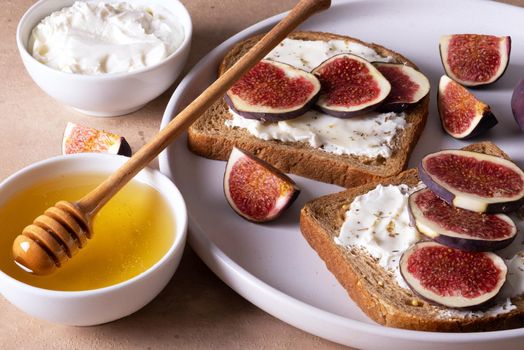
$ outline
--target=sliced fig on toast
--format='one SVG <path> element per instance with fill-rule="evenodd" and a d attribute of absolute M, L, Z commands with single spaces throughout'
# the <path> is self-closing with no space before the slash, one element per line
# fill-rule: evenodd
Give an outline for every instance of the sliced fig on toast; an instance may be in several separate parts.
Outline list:
<path fill-rule="evenodd" d="M 246 219 L 255 222 L 267 222 L 275 219 L 283 213 L 293 202 L 297 197 L 300 191 L 294 181 L 280 171 L 269 164 L 238 148 L 234 147 L 227 163 L 224 178 L 224 192 L 227 200 L 233 210 Z"/>
<path fill-rule="evenodd" d="M 391 85 L 385 77 L 369 62 L 358 56 L 350 54 L 339 54 L 325 61 L 315 68 L 312 73 L 317 76 L 321 84 L 321 91 L 316 104 L 317 108 L 326 113 L 339 118 L 347 118 L 363 114 L 374 109 L 386 99 L 391 89 Z"/>
<path fill-rule="evenodd" d="M 511 48 L 511 40 L 509 36 L 505 36 L 499 37 L 491 35 L 469 34 L 456 34 L 450 35 L 442 36 L 440 40 L 440 52 L 442 63 L 447 75 L 459 83 L 465 86 L 475 86 L 486 85 L 494 82 L 500 78 L 508 66 Z"/>
<path fill-rule="evenodd" d="M 494 213 L 503 212 L 510 212 L 518 209 L 524 202 L 524 172 L 514 163 L 503 158 L 475 152 L 460 150 L 444 150 L 439 152 L 426 155 L 419 164 L 419 175 L 424 184 L 439 197 L 448 203 L 460 208 L 474 211 Z"/>
<path fill-rule="evenodd" d="M 320 83 L 314 75 L 286 64 L 269 60 L 263 60 L 258 63 L 233 85 L 224 96 L 229 107 L 238 114 L 246 118 L 267 121 L 276 121 L 285 120 L 297 117 L 303 114 L 313 106 L 320 90 Z"/>
<path fill-rule="evenodd" d="M 477 136 L 495 126 L 498 122 L 496 118 L 491 111 L 488 105 L 480 101 L 464 87 L 446 76 L 442 76 L 440 80 L 438 94 L 438 109 L 443 129 L 451 136 L 458 139 L 465 139 Z"/>
<path fill-rule="evenodd" d="M 85 152 L 116 154 L 127 156 L 131 156 L 132 152 L 130 146 L 124 138 L 116 134 L 77 124 L 68 121 L 64 134 L 62 144 L 62 154 L 87 153 Z"/>
<path fill-rule="evenodd" d="M 409 210 L 413 224 L 419 232 L 439 243 L 450 247 L 468 251 L 493 251 L 506 247 L 515 239 L 517 232 L 516 224 L 505 214 L 490 214 L 480 213 L 455 207 L 447 203 L 426 188 L 412 193 L 409 198 Z"/>
<path fill-rule="evenodd" d="M 511 103 L 512 112 L 515 119 L 520 129 L 524 132 L 524 79 L 521 79 L 514 89 L 512 96 Z"/>
<path fill-rule="evenodd" d="M 419 71 L 412 67 L 404 64 L 375 62 L 373 64 L 391 84 L 391 90 L 389 94 L 379 107 L 380 111 L 389 112 L 401 112 L 418 102 L 428 94 L 430 90 L 430 83 L 426 76 Z"/>
<path fill-rule="evenodd" d="M 404 252 L 400 260 L 400 271 L 403 278 L 414 293 L 431 303 L 453 308 L 466 308 L 483 304 L 493 299 L 499 292 L 506 279 L 507 267 L 502 258 L 491 252 L 469 252 L 452 248 L 433 242 L 422 242 L 414 245 Z"/>

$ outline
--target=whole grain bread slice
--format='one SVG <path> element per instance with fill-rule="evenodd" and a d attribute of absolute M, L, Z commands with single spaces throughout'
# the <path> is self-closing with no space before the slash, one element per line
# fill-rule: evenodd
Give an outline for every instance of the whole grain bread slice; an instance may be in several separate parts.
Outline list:
<path fill-rule="evenodd" d="M 428 113 L 429 95 L 406 111 L 407 126 L 394 138 L 392 156 L 387 158 L 369 158 L 346 155 L 338 155 L 326 152 L 303 142 L 283 142 L 276 140 L 265 141 L 249 134 L 246 130 L 226 127 L 225 122 L 232 117 L 223 98 L 217 102 L 188 129 L 188 146 L 194 153 L 212 159 L 227 160 L 233 145 L 252 153 L 286 173 L 292 173 L 324 182 L 331 183 L 346 187 L 352 187 L 397 174 L 406 168 L 409 157 L 425 125 Z M 392 56 L 397 62 L 415 67 L 415 65 L 402 55 L 376 44 L 365 43 L 355 38 L 327 33 L 315 32 L 293 32 L 288 38 L 300 40 L 344 40 L 348 42 L 356 42 L 370 47 L 383 57 Z M 223 73 L 255 44 L 263 35 L 259 35 L 241 42 L 234 46 L 224 58 L 219 68 L 219 75 Z"/>
<path fill-rule="evenodd" d="M 511 300 L 517 308 L 509 312 L 493 316 L 486 315 L 465 317 L 443 312 L 450 309 L 432 305 L 420 300 L 409 290 L 400 287 L 390 273 L 377 264 L 375 260 L 364 251 L 357 248 L 346 248 L 336 244 L 334 239 L 339 233 L 345 214 L 354 198 L 364 194 L 375 188 L 378 184 L 387 185 L 407 184 L 413 186 L 419 183 L 417 169 L 410 169 L 395 176 L 377 181 L 341 192 L 324 196 L 307 203 L 301 211 L 300 226 L 303 235 L 356 304 L 372 319 L 378 323 L 386 326 L 416 330 L 457 332 L 464 331 L 485 331 L 524 327 L 524 294 Z M 506 154 L 490 141 L 467 146 L 467 150 L 508 158 Z"/>

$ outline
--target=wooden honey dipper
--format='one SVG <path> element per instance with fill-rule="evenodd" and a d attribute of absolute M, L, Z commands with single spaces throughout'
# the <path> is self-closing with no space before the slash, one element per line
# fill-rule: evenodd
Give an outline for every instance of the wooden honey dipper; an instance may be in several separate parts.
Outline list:
<path fill-rule="evenodd" d="M 32 224 L 23 229 L 23 233 L 15 238 L 12 250 L 15 261 L 25 269 L 37 275 L 50 274 L 72 257 L 87 244 L 92 235 L 91 220 L 100 208 L 112 198 L 115 194 L 179 135 L 185 130 L 218 99 L 245 73 L 264 57 L 294 29 L 313 14 L 330 7 L 331 0 L 301 0 L 287 15 L 250 50 L 180 113 L 148 143 L 107 179 L 77 202 L 59 201 L 34 220 Z"/>

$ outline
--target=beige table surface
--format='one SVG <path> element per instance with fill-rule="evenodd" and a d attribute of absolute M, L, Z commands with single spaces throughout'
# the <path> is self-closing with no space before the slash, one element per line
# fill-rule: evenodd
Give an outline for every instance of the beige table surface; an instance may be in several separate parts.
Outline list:
<path fill-rule="evenodd" d="M 191 249 L 187 248 L 176 275 L 163 292 L 152 302 L 137 313 L 118 321 L 95 327 L 66 327 L 34 319 L 17 310 L 0 296 L 0 349 L 156 349 L 161 348 L 208 349 L 267 349 L 308 348 L 336 349 L 342 347 L 301 331 L 280 321 L 246 301 L 218 279 L 200 260 Z M 62 135 L 67 120 L 113 131 L 125 135 L 133 149 L 137 149 L 153 136 L 158 129 L 163 112 L 174 87 L 139 111 L 124 117 L 102 119 L 87 117 L 54 101 L 39 89 L 25 72 L 16 48 L 15 33 L 17 21 L 34 0 L 3 0 L 0 12 L 0 163 L 0 179 L 33 162 L 59 154 Z M 296 0 L 221 0 L 183 0 L 192 16 L 194 31 L 191 53 L 186 71 L 215 46 L 239 31 L 263 19 L 291 8 Z M 524 5 L 524 0 L 511 0 L 505 2 Z"/>

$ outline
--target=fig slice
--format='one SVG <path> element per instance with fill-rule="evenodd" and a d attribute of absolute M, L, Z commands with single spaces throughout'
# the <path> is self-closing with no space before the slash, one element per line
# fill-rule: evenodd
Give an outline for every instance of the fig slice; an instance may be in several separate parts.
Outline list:
<path fill-rule="evenodd" d="M 524 78 L 519 82 L 514 89 L 512 96 L 511 103 L 512 112 L 515 119 L 521 130 L 524 131 Z"/>
<path fill-rule="evenodd" d="M 235 147 L 233 147 L 227 163 L 224 178 L 224 192 L 227 200 L 232 209 L 247 220 L 255 222 L 265 222 L 273 220 L 280 216 L 293 202 L 298 196 L 300 191 L 295 182 L 286 175 L 274 167 L 249 153 Z"/>
<path fill-rule="evenodd" d="M 517 165 L 510 161 L 499 157 L 475 152 L 460 150 L 444 150 L 439 152 L 426 155 L 419 164 L 419 175 L 424 184 L 439 197 L 448 203 L 460 208 L 480 212 L 487 212 L 492 213 L 516 211 L 524 202 L 524 173 Z"/>
<path fill-rule="evenodd" d="M 313 74 L 317 76 L 320 81 L 322 87 L 316 105 L 318 109 L 330 115 L 340 118 L 347 118 L 363 114 L 374 109 L 385 100 L 391 90 L 391 85 L 385 77 L 369 62 L 358 56 L 350 54 L 339 54 L 325 61 L 313 70 Z"/>
<path fill-rule="evenodd" d="M 485 214 L 454 207 L 436 196 L 433 192 L 426 188 L 412 193 L 409 198 L 409 209 L 412 222 L 419 232 L 439 243 L 450 247 L 468 251 L 493 251 L 506 247 L 515 239 L 517 232 L 516 224 L 505 214 Z"/>
<path fill-rule="evenodd" d="M 469 34 L 455 34 L 442 36 L 439 44 L 441 60 L 447 75 L 464 86 L 475 86 L 486 85 L 494 82 L 500 78 L 508 66 L 511 48 L 511 40 L 509 36 L 505 36 L 499 37 L 491 35 Z"/>
<path fill-rule="evenodd" d="M 404 252 L 399 262 L 401 275 L 414 293 L 431 303 L 453 308 L 465 308 L 483 304 L 494 298 L 500 290 L 506 279 L 507 267 L 502 258 L 491 252 L 468 252 L 452 248 L 433 242 L 421 242 L 413 245 Z"/>
<path fill-rule="evenodd" d="M 426 76 L 419 71 L 412 67 L 404 64 L 375 62 L 373 64 L 391 84 L 391 90 L 389 94 L 379 107 L 380 111 L 389 112 L 401 112 L 418 102 L 428 94 L 430 90 L 430 83 Z"/>
<path fill-rule="evenodd" d="M 225 100 L 229 107 L 242 117 L 264 121 L 277 121 L 291 119 L 302 115 L 313 106 L 320 90 L 320 82 L 313 74 L 296 68 L 287 64 L 269 60 L 263 60 L 258 63 L 232 86 L 225 95 Z"/>
<path fill-rule="evenodd" d="M 478 100 L 475 96 L 462 86 L 445 75 L 440 78 L 438 94 L 438 109 L 443 129 L 451 136 L 458 139 L 466 139 L 477 136 L 496 125 L 498 121 L 491 111 L 488 105 Z"/>
<path fill-rule="evenodd" d="M 116 134 L 77 124 L 68 121 L 64 134 L 62 144 L 62 155 L 70 154 L 91 152 L 94 153 L 99 153 L 118 154 L 130 157 L 132 153 L 130 146 L 124 137 Z"/>

